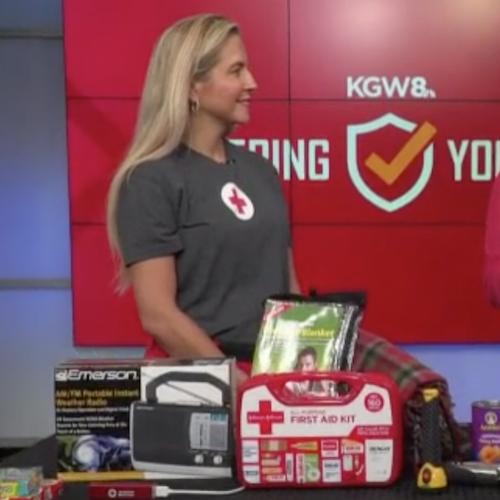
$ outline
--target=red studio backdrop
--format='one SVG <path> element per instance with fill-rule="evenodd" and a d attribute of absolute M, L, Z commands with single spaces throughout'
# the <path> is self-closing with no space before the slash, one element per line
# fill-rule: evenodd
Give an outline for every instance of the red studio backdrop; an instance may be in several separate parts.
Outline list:
<path fill-rule="evenodd" d="M 268 157 L 280 172 L 290 205 L 298 275 L 303 286 L 321 290 L 368 289 L 369 301 L 363 325 L 398 343 L 497 342 L 500 314 L 487 303 L 482 286 L 484 227 L 488 199 L 493 179 L 500 168 L 500 4 L 497 0 L 466 2 L 452 0 L 407 2 L 389 0 L 88 0 L 64 2 L 64 14 L 71 210 L 75 345 L 82 346 L 112 346 L 143 345 L 145 340 L 131 294 L 119 298 L 113 290 L 113 268 L 105 233 L 104 200 L 112 173 L 122 157 L 133 130 L 137 106 L 153 44 L 165 28 L 182 17 L 203 12 L 224 13 L 240 23 L 259 88 L 252 105 L 252 122 L 232 137 L 233 141 Z"/>

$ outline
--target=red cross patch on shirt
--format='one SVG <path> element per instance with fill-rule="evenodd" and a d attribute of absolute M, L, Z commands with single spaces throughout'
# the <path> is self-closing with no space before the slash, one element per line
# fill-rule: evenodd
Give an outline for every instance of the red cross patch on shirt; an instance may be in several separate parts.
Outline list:
<path fill-rule="evenodd" d="M 221 194 L 222 201 L 233 213 L 239 220 L 250 220 L 253 216 L 255 212 L 255 209 L 253 204 L 249 197 L 237 186 L 233 183 L 227 183 L 222 187 Z"/>

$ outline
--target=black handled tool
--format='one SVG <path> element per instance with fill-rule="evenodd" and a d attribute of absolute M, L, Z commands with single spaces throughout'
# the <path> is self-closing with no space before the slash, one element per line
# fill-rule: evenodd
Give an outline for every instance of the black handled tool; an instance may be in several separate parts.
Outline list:
<path fill-rule="evenodd" d="M 461 463 L 447 463 L 445 467 L 449 482 L 452 484 L 472 486 L 480 485 L 489 486 L 500 486 L 500 473 L 498 465 L 479 463 L 481 462 L 463 462 Z"/>
<path fill-rule="evenodd" d="M 441 410 L 440 397 L 439 389 L 433 388 L 425 388 L 422 392 L 424 402 L 422 418 L 422 435 L 421 466 L 418 472 L 417 479 L 417 485 L 418 489 L 424 492 L 429 492 L 436 493 L 445 490 L 448 486 L 448 479 L 445 467 L 443 463 L 442 456 L 439 419 Z"/>

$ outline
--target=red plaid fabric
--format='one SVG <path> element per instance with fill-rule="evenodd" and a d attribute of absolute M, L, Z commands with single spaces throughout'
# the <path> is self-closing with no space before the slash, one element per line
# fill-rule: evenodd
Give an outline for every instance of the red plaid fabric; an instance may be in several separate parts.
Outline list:
<path fill-rule="evenodd" d="M 444 378 L 419 362 L 419 361 L 400 348 L 389 342 L 381 337 L 363 330 L 359 330 L 354 356 L 352 371 L 375 372 L 381 372 L 388 375 L 395 380 L 400 388 L 403 397 L 405 401 L 412 397 L 417 390 L 421 387 L 436 382 L 445 383 Z"/>
<path fill-rule="evenodd" d="M 404 420 L 408 458 L 413 462 L 418 459 L 421 436 L 421 419 L 423 403 L 421 397 L 421 390 L 426 387 L 433 387 L 439 389 L 441 396 L 441 402 L 443 413 L 440 424 L 442 437 L 441 442 L 444 459 L 460 459 L 470 455 L 470 442 L 465 432 L 456 421 L 453 414 L 453 404 L 447 382 L 443 377 L 426 366 L 402 349 L 389 342 L 381 337 L 364 330 L 359 330 L 353 361 L 352 371 L 384 373 L 395 380 L 400 389 L 405 406 Z"/>

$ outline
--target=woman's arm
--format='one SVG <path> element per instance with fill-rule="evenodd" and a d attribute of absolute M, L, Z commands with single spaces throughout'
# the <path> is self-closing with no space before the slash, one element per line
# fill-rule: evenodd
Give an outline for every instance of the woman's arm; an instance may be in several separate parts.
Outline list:
<path fill-rule="evenodd" d="M 292 229 L 290 221 L 289 206 L 284 191 L 282 182 L 276 169 L 270 161 L 264 160 L 267 166 L 268 171 L 271 173 L 271 179 L 276 187 L 276 191 L 286 209 L 288 221 L 287 220 L 288 228 L 288 263 L 289 285 L 289 293 L 296 294 L 300 294 L 301 292 L 300 285 L 298 280 L 294 263 L 293 250 L 293 244 Z"/>
<path fill-rule="evenodd" d="M 289 248 L 288 264 L 289 268 L 290 289 L 290 293 L 297 294 L 301 294 L 300 284 L 299 284 L 294 263 L 293 252 L 291 248 Z"/>
<path fill-rule="evenodd" d="M 153 336 L 159 345 L 172 356 L 190 358 L 212 358 L 224 357 L 224 353 L 220 350 L 211 338 L 201 327 L 179 308 L 176 302 L 177 282 L 174 256 L 167 256 L 138 262 L 130 267 L 130 278 L 135 297 L 141 323 L 146 332 Z M 237 369 L 236 375 L 238 386 L 248 378 L 246 374 Z"/>
<path fill-rule="evenodd" d="M 485 294 L 492 305 L 500 308 L 500 175 L 494 182 L 490 197 L 486 222 L 485 248 L 483 278 Z"/>
<path fill-rule="evenodd" d="M 176 302 L 177 282 L 175 270 L 175 257 L 168 256 L 139 262 L 130 267 L 130 277 L 135 296 L 139 314 L 143 328 L 171 355 L 177 357 L 223 357 L 224 355 L 205 331 L 196 324 L 189 316 L 179 309 Z"/>

